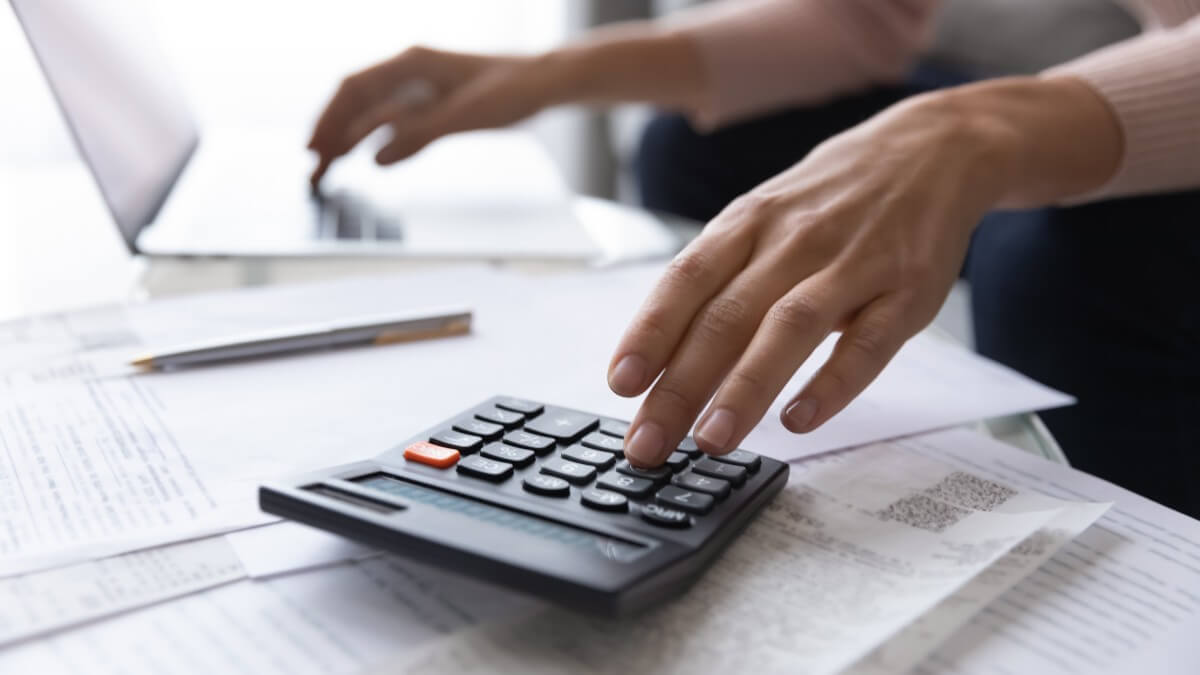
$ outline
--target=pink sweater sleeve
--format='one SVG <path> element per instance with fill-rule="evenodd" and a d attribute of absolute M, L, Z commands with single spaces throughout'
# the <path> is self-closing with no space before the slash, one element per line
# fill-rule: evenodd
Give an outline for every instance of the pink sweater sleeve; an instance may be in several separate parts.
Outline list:
<path fill-rule="evenodd" d="M 939 0 L 757 0 L 716 3 L 693 10 L 678 18 L 679 28 L 695 40 L 708 69 L 708 98 L 693 119 L 700 127 L 709 128 L 789 105 L 819 102 L 874 83 L 893 82 L 903 77 L 930 36 L 931 19 Z"/>
<path fill-rule="evenodd" d="M 1076 76 L 1089 83 L 1110 105 L 1124 134 L 1124 157 L 1116 174 L 1097 191 L 1071 200 L 1075 202 L 1122 196 L 1200 187 L 1200 16 L 1195 16 L 1189 22 L 1167 30 L 1157 30 L 1097 51 L 1046 72 L 1046 76 Z"/>

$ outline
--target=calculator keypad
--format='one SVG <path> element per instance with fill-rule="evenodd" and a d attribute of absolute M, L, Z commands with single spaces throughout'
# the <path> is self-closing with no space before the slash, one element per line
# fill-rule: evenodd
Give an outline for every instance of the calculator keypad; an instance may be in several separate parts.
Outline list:
<path fill-rule="evenodd" d="M 621 512 L 628 510 L 628 499 L 622 494 L 598 488 L 589 488 L 582 491 L 580 500 L 582 504 L 591 508 L 604 511 Z"/>
<path fill-rule="evenodd" d="M 523 414 L 529 417 L 533 417 L 542 413 L 544 409 L 543 405 L 536 402 L 510 397 L 502 397 L 495 403 L 498 408 Z"/>
<path fill-rule="evenodd" d="M 429 441 L 434 444 L 454 449 L 465 455 L 473 453 L 479 450 L 482 446 L 482 439 L 477 436 L 451 430 L 445 430 L 434 434 L 430 437 Z"/>
<path fill-rule="evenodd" d="M 587 447 L 612 453 L 623 453 L 623 438 L 616 437 L 599 432 L 593 432 L 588 434 L 581 440 L 581 444 Z"/>
<path fill-rule="evenodd" d="M 617 514 L 630 513 L 657 527 L 688 528 L 741 487 L 762 464 L 758 455 L 740 449 L 719 457 L 705 457 L 691 438 L 685 439 L 660 467 L 640 469 L 623 458 L 624 435 L 628 430 L 627 424 L 520 399 L 502 398 L 467 413 L 424 441 L 412 444 L 405 451 L 405 459 L 441 469 L 453 467 L 463 479 L 503 484 L 520 471 L 515 489 L 542 498 L 567 498 L 576 493 L 578 504 L 593 511 Z"/>
<path fill-rule="evenodd" d="M 647 479 L 657 483 L 666 481 L 673 473 L 671 468 L 665 465 L 653 468 L 642 468 L 631 465 L 626 459 L 617 464 L 616 469 L 619 473 Z"/>
<path fill-rule="evenodd" d="M 505 435 L 503 440 L 508 444 L 535 451 L 539 455 L 547 453 L 555 448 L 555 443 L 553 439 L 524 431 L 514 431 Z"/>
<path fill-rule="evenodd" d="M 452 427 L 454 431 L 479 437 L 486 441 L 493 441 L 499 439 L 504 430 L 502 425 L 471 418 L 473 419 L 465 419 L 454 423 Z"/>
<path fill-rule="evenodd" d="M 723 499 L 731 493 L 731 485 L 727 480 L 705 476 L 690 471 L 675 475 L 670 483 L 685 489 L 710 495 L 717 499 Z"/>
<path fill-rule="evenodd" d="M 525 415 L 515 412 L 493 407 L 493 408 L 477 411 L 474 416 L 478 419 L 487 422 L 500 425 L 509 430 L 518 428 L 524 421 Z"/>
<path fill-rule="evenodd" d="M 505 462 L 489 459 L 480 455 L 471 455 L 458 463 L 457 471 L 466 475 L 496 482 L 502 481 L 512 476 L 514 469 L 513 465 Z"/>
<path fill-rule="evenodd" d="M 540 469 L 542 473 L 561 478 L 577 485 L 583 485 L 589 483 L 595 476 L 597 472 L 595 467 L 559 458 L 553 458 L 543 462 Z"/>
<path fill-rule="evenodd" d="M 610 420 L 603 420 L 598 427 L 599 432 L 607 435 L 623 439 L 627 435 L 629 428 L 629 424 Z"/>
<path fill-rule="evenodd" d="M 533 462 L 535 458 L 535 453 L 531 450 L 512 446 L 498 442 L 490 444 L 482 449 L 480 454 L 485 457 L 496 460 L 510 463 L 519 468 L 527 466 Z"/>
<path fill-rule="evenodd" d="M 458 450 L 427 442 L 421 441 L 412 444 L 405 449 L 404 456 L 408 461 L 412 461 L 438 468 L 446 468 L 455 464 L 461 458 Z"/>
<path fill-rule="evenodd" d="M 570 443 L 597 427 L 600 421 L 597 417 L 569 411 L 555 410 L 539 416 L 526 424 L 525 429 L 530 432 L 549 437 L 561 442 Z"/>
<path fill-rule="evenodd" d="M 713 507 L 715 500 L 711 495 L 684 489 L 674 485 L 670 485 L 659 490 L 656 494 L 656 501 L 662 505 L 682 510 L 690 513 L 702 515 L 708 513 Z"/>
<path fill-rule="evenodd" d="M 641 499 L 650 495 L 655 486 L 654 482 L 647 479 L 610 472 L 600 477 L 597 483 L 597 487 L 617 492 L 634 499 Z"/>
<path fill-rule="evenodd" d="M 616 457 L 613 453 L 579 446 L 572 446 L 562 451 L 562 457 L 568 460 L 597 467 L 600 470 L 606 470 L 612 466 L 616 462 Z"/>
<path fill-rule="evenodd" d="M 692 471 L 701 474 L 730 481 L 736 486 L 741 486 L 745 481 L 748 471 L 744 466 L 727 463 L 708 457 L 697 460 L 692 467 Z"/>

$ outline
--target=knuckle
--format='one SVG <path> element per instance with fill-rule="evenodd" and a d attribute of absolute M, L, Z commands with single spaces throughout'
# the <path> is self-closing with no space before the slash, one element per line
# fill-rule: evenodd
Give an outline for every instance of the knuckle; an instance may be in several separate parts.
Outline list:
<path fill-rule="evenodd" d="M 673 259 L 665 271 L 665 278 L 669 283 L 682 287 L 687 287 L 700 284 L 710 275 L 711 265 L 707 255 L 696 251 L 684 251 Z"/>
<path fill-rule="evenodd" d="M 748 315 L 748 311 L 745 303 L 735 297 L 723 296 L 710 301 L 699 317 L 696 325 L 698 330 L 711 337 L 723 336 L 737 330 L 745 324 Z"/>
<path fill-rule="evenodd" d="M 848 337 L 848 348 L 860 358 L 864 358 L 871 362 L 881 361 L 886 352 L 887 346 L 890 341 L 883 326 L 868 323 L 861 326 Z"/>
<path fill-rule="evenodd" d="M 666 408 L 676 412 L 687 414 L 692 413 L 699 408 L 693 396 L 689 394 L 686 386 L 676 378 L 663 377 L 655 386 L 648 398 L 648 402 L 655 407 Z"/>
<path fill-rule="evenodd" d="M 744 400 L 760 401 L 771 398 L 766 382 L 760 373 L 744 368 L 733 371 L 728 377 L 726 385 L 731 391 L 736 392 L 737 399 Z"/>
<path fill-rule="evenodd" d="M 782 198 L 773 193 L 758 191 L 751 191 L 736 198 L 726 207 L 725 214 L 735 219 L 761 220 L 772 216 L 780 211 Z"/>
<path fill-rule="evenodd" d="M 398 60 L 411 61 L 424 59 L 434 52 L 432 49 L 421 45 L 414 45 L 408 47 L 401 51 L 397 57 Z"/>
<path fill-rule="evenodd" d="M 639 340 L 643 340 L 658 343 L 665 339 L 668 334 L 666 328 L 670 319 L 668 309 L 661 307 L 653 307 L 644 311 L 636 325 L 636 331 Z"/>
<path fill-rule="evenodd" d="M 798 293 L 790 293 L 779 300 L 771 308 L 768 315 L 768 320 L 778 328 L 791 331 L 801 331 L 808 330 L 819 324 L 821 317 L 820 311 L 810 296 Z"/>

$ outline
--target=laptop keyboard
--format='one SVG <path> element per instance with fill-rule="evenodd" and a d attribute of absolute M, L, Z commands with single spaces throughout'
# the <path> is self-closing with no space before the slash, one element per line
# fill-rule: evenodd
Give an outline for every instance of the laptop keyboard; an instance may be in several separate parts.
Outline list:
<path fill-rule="evenodd" d="M 403 229 L 399 220 L 392 215 L 384 213 L 365 199 L 345 190 L 340 190 L 330 193 L 319 193 L 312 195 L 317 210 L 318 238 L 325 239 L 374 241 L 395 241 L 403 239 Z"/>

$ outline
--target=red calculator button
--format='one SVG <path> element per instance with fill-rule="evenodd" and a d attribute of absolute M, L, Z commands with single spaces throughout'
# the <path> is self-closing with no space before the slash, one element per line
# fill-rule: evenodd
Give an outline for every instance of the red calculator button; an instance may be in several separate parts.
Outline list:
<path fill-rule="evenodd" d="M 460 458 L 460 454 L 457 450 L 437 445 L 425 441 L 421 441 L 412 444 L 405 449 L 404 456 L 407 460 L 421 463 L 438 468 L 447 468 L 457 463 Z"/>

